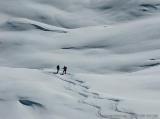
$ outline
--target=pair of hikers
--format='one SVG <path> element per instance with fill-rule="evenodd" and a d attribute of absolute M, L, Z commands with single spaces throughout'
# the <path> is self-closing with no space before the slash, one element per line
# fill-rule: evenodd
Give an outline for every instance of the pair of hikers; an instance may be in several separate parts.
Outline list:
<path fill-rule="evenodd" d="M 63 67 L 63 71 L 62 75 L 66 74 L 67 70 L 67 67 L 65 66 Z M 57 74 L 58 74 L 60 70 L 60 66 L 58 64 L 57 66 Z"/>

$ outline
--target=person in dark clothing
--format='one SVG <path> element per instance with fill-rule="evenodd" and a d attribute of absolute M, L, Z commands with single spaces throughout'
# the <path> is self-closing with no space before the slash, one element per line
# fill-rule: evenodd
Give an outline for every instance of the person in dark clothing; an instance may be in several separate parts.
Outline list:
<path fill-rule="evenodd" d="M 61 66 L 57 65 L 57 75 L 59 73 L 60 67 Z"/>
<path fill-rule="evenodd" d="M 65 65 L 63 68 L 63 75 L 66 74 L 67 70 L 67 67 Z"/>

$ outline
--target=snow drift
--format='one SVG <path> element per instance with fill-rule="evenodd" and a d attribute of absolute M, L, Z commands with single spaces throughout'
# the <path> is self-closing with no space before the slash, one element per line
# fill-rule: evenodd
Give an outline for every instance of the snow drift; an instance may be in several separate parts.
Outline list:
<path fill-rule="evenodd" d="M 0 90 L 0 118 L 9 119 L 76 119 L 96 119 L 107 118 L 130 119 L 158 119 L 160 115 L 159 107 L 160 101 L 159 91 L 160 91 L 159 79 L 160 61 L 160 36 L 159 32 L 160 16 L 160 1 L 158 0 L 78 0 L 16 0 L 12 1 L 8 0 L 0 0 Z M 55 74 L 55 68 L 57 64 L 68 66 L 68 75 Z"/>

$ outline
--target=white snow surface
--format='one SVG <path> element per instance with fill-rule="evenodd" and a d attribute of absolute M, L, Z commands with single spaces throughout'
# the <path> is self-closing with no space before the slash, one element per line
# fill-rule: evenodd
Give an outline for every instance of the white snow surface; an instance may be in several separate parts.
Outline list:
<path fill-rule="evenodd" d="M 106 119 L 160 119 L 160 114 L 160 59 L 160 0 L 0 0 L 0 119 Z M 61 65 L 61 72 L 64 65 L 68 66 L 67 75 L 56 74 L 56 65 Z"/>

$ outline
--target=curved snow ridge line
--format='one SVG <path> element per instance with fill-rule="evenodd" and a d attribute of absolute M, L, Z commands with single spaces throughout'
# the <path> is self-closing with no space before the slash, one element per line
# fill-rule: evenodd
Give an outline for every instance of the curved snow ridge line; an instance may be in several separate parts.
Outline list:
<path fill-rule="evenodd" d="M 28 19 L 13 19 L 9 20 L 4 23 L 0 25 L 0 29 L 6 30 L 17 31 L 23 31 L 37 29 L 43 31 L 47 31 L 61 33 L 67 33 L 68 31 L 68 30 L 64 28 L 60 28 L 55 26 L 53 26 L 39 22 L 30 20 Z"/>
<path fill-rule="evenodd" d="M 139 67 L 145 67 L 143 68 L 152 67 L 159 66 L 160 64 L 159 62 L 155 63 L 154 63 L 142 65 Z"/>
<path fill-rule="evenodd" d="M 67 29 L 55 26 L 44 23 L 37 21 L 29 19 L 23 18 L 13 18 L 15 19 L 11 19 L 7 21 L 13 21 L 23 23 L 30 23 L 39 25 L 43 27 L 45 27 L 49 29 L 55 29 L 67 31 Z"/>
<path fill-rule="evenodd" d="M 142 7 L 147 8 L 148 8 L 156 10 L 158 10 L 158 8 L 160 5 L 160 3 L 156 4 L 152 4 L 144 3 L 139 5 Z M 144 9 L 142 10 L 146 11 L 148 10 Z"/>

